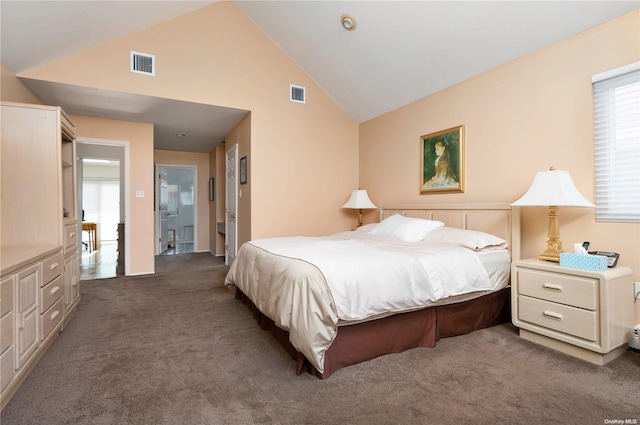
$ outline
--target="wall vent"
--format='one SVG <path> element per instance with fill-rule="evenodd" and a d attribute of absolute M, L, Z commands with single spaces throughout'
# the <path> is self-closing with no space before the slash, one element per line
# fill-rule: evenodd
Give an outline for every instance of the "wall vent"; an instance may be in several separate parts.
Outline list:
<path fill-rule="evenodd" d="M 296 86 L 294 85 L 290 85 L 290 101 L 300 103 L 306 103 L 306 96 L 305 87 Z"/>
<path fill-rule="evenodd" d="M 130 54 L 130 71 L 133 73 L 137 73 L 146 75 L 155 76 L 155 55 L 153 55 L 131 51 Z"/>

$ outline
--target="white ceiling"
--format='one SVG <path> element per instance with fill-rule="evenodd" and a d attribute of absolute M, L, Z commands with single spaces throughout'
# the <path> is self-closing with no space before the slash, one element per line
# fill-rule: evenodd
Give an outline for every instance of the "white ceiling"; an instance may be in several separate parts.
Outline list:
<path fill-rule="evenodd" d="M 640 0 L 603 1 L 327 1 L 236 1 L 237 5 L 325 90 L 358 124 L 375 117 L 640 7 Z M 17 1 L 1 0 L 0 5 L 0 60 L 16 74 L 208 5 L 214 1 Z M 60 105 L 73 114 L 156 123 L 156 148 L 162 149 L 207 152 L 222 139 L 248 111 L 26 80 L 26 84 L 47 103 Z M 357 29 L 351 33 L 340 26 L 340 16 L 346 12 L 357 19 Z M 175 133 L 187 133 L 187 138 L 177 139 Z"/>

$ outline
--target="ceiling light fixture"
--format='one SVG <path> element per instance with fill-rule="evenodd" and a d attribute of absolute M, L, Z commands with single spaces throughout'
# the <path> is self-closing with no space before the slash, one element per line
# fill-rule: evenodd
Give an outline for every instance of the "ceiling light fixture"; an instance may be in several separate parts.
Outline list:
<path fill-rule="evenodd" d="M 357 22 L 356 22 L 355 18 L 350 15 L 346 14 L 345 14 L 341 16 L 341 21 L 342 25 L 346 30 L 351 31 L 355 30 L 357 26 Z"/>
<path fill-rule="evenodd" d="M 187 137 L 186 136 L 186 134 L 184 133 L 178 133 L 177 132 L 176 137 L 181 138 Z"/>

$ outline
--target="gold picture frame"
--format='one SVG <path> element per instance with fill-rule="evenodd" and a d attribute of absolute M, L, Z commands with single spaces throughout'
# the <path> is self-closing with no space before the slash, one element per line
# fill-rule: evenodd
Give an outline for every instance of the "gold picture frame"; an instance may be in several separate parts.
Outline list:
<path fill-rule="evenodd" d="M 420 169 L 420 194 L 464 192 L 464 125 L 425 135 L 420 137 L 421 154 Z"/>

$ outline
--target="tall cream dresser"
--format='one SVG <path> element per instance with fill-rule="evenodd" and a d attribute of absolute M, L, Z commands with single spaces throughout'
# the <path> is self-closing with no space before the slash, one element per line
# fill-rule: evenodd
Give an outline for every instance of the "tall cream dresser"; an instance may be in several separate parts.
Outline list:
<path fill-rule="evenodd" d="M 11 103 L 2 102 L 1 107 L 1 143 L 0 147 L 1 185 L 0 306 L 0 406 L 4 407 L 74 313 L 79 301 L 79 244 L 76 171 L 75 127 L 60 107 Z"/>
<path fill-rule="evenodd" d="M 626 343 L 633 338 L 634 316 L 634 277 L 631 269 L 620 266 L 602 271 L 592 271 L 560 266 L 558 263 L 530 259 L 513 262 L 512 267 L 512 322 L 517 326 L 521 337 L 602 366 L 626 351 Z"/>

